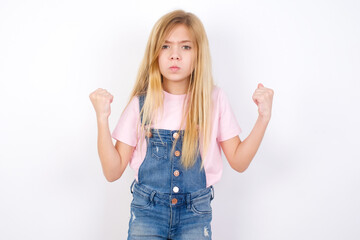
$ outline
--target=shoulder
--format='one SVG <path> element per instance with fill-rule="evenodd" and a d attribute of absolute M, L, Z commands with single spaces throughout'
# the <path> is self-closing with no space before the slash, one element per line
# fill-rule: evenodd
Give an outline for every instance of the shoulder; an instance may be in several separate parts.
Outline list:
<path fill-rule="evenodd" d="M 139 97 L 137 96 L 132 96 L 127 103 L 124 109 L 122 114 L 125 115 L 135 114 L 139 112 Z"/>
<path fill-rule="evenodd" d="M 231 112 L 232 111 L 231 104 L 228 97 L 226 93 L 222 88 L 218 86 L 214 86 L 212 92 L 212 109 L 217 113 L 221 115 L 227 114 Z"/>
<path fill-rule="evenodd" d="M 140 96 L 135 96 L 131 97 L 131 98 L 128 104 L 129 105 L 133 107 L 139 106 L 139 100 Z"/>
<path fill-rule="evenodd" d="M 133 104 L 138 103 L 139 103 L 140 96 L 134 96 L 131 98 L 131 102 L 133 102 Z"/>
<path fill-rule="evenodd" d="M 216 85 L 214 85 L 212 91 L 212 101 L 215 103 L 222 103 L 227 100 L 226 94 L 222 88 Z"/>

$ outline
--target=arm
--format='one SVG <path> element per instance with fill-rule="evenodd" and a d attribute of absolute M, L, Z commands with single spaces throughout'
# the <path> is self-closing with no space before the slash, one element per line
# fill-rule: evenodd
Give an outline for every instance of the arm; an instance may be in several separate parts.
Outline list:
<path fill-rule="evenodd" d="M 98 119 L 97 124 L 98 122 L 98 152 L 102 167 L 105 178 L 110 182 L 112 182 L 120 178 L 125 170 L 132 155 L 134 147 L 119 141 L 117 141 L 115 147 L 113 144 L 108 124 L 108 120 L 102 119 Z"/>
<path fill-rule="evenodd" d="M 266 129 L 271 117 L 272 101 L 274 93 L 272 89 L 266 88 L 261 84 L 259 84 L 253 95 L 253 101 L 257 104 L 258 108 L 259 115 L 257 120 L 251 132 L 247 138 L 242 142 L 240 140 L 238 136 L 232 138 L 226 141 L 220 142 L 221 147 L 231 167 L 235 170 L 239 172 L 243 172 L 247 169 L 255 155 L 259 147 L 265 133 Z"/>
<path fill-rule="evenodd" d="M 247 138 L 242 142 L 241 142 L 239 137 L 237 136 L 225 141 L 220 142 L 221 147 L 230 165 L 233 169 L 239 172 L 243 172 L 247 169 L 255 155 L 259 147 L 265 133 L 266 128 L 269 121 L 264 120 L 259 117 L 256 122 L 251 132 Z"/>
<path fill-rule="evenodd" d="M 121 177 L 133 153 L 134 147 L 118 141 L 114 147 L 109 129 L 108 118 L 111 112 L 110 105 L 114 97 L 104 89 L 99 88 L 90 94 L 90 99 L 93 105 L 96 112 L 98 129 L 98 137 L 97 142 L 98 152 L 102 167 L 103 173 L 105 177 L 109 182 L 113 182 Z"/>

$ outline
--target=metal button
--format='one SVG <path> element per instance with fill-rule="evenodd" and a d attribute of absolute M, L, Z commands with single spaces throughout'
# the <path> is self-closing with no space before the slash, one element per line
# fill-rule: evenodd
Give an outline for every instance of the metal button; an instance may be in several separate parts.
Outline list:
<path fill-rule="evenodd" d="M 178 151 L 175 151 L 175 156 L 178 156 L 176 157 L 180 156 L 180 151 L 176 150 Z"/>
<path fill-rule="evenodd" d="M 176 185 L 174 188 L 173 186 L 173 191 L 174 193 L 178 193 L 179 191 L 179 189 Z"/>
<path fill-rule="evenodd" d="M 174 176 L 176 176 L 176 177 L 180 175 L 178 174 L 180 174 L 178 170 L 175 170 L 174 172 Z"/>
<path fill-rule="evenodd" d="M 177 199 L 175 198 L 174 198 L 171 200 L 172 204 L 176 204 L 177 203 Z"/>
<path fill-rule="evenodd" d="M 173 138 L 176 139 L 180 136 L 179 135 L 176 131 L 174 134 L 173 132 Z"/>

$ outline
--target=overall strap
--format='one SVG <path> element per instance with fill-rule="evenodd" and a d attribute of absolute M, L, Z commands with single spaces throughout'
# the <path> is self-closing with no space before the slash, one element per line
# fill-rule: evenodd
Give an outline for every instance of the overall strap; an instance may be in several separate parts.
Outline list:
<path fill-rule="evenodd" d="M 145 95 L 139 95 L 139 111 L 141 112 L 142 109 L 144 104 L 145 99 Z M 141 120 L 141 124 L 142 124 L 143 114 L 140 115 Z"/>

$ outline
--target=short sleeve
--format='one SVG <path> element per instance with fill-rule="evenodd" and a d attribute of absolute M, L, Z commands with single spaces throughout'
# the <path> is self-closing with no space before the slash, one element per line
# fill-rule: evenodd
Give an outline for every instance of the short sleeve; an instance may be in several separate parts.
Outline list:
<path fill-rule="evenodd" d="M 240 134 L 242 130 L 241 129 L 233 112 L 227 97 L 225 93 L 222 89 L 220 89 L 219 94 L 219 115 L 220 113 L 219 120 L 218 133 L 217 138 L 218 142 L 221 142 L 227 140 Z"/>
<path fill-rule="evenodd" d="M 131 146 L 136 146 L 138 141 L 137 134 L 138 126 L 139 122 L 139 101 L 138 97 L 133 97 L 133 98 L 124 110 L 121 115 L 116 126 L 111 135 L 112 137 L 113 138 L 117 140 L 125 143 Z"/>

